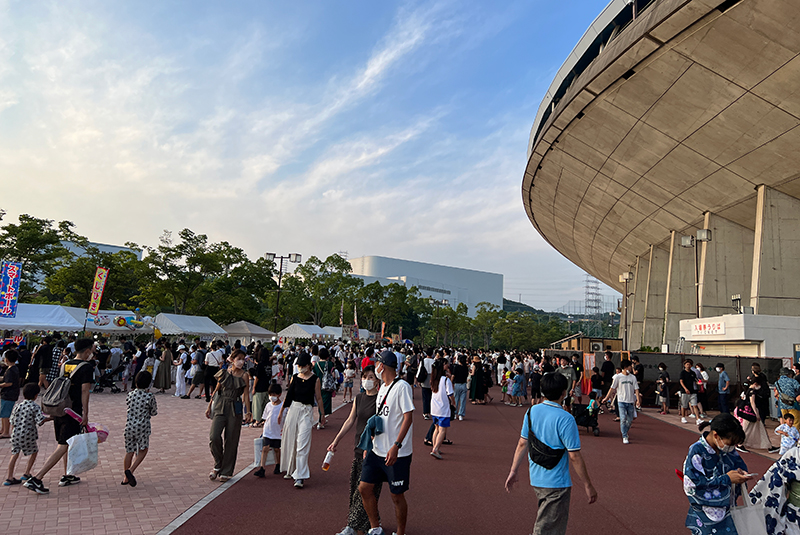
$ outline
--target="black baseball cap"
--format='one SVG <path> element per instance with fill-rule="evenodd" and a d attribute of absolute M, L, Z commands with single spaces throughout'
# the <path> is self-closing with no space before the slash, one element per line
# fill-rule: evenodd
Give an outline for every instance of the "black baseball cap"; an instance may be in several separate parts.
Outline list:
<path fill-rule="evenodd" d="M 389 350 L 383 350 L 380 354 L 376 360 L 377 363 L 381 363 L 392 368 L 396 369 L 398 365 L 397 356 L 393 351 Z"/>

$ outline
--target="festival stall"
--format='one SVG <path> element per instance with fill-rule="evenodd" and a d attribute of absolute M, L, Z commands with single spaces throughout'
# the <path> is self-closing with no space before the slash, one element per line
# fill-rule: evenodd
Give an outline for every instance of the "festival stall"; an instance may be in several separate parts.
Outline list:
<path fill-rule="evenodd" d="M 327 326 L 322 329 L 331 335 L 336 339 L 344 339 L 342 334 L 343 328 L 341 327 L 337 327 Z M 368 340 L 373 338 L 373 336 L 368 329 L 359 329 L 359 340 Z M 346 339 L 350 339 L 349 334 Z"/>
<path fill-rule="evenodd" d="M 279 338 L 286 340 L 287 339 L 295 340 L 300 339 L 320 340 L 332 338 L 334 336 L 317 325 L 308 325 L 295 323 L 282 330 L 278 333 Z"/>
<path fill-rule="evenodd" d="M 198 336 L 202 339 L 212 339 L 216 337 L 227 337 L 228 333 L 209 318 L 204 316 L 192 316 L 175 314 L 161 313 L 155 317 L 155 327 L 164 335 Z"/>
<path fill-rule="evenodd" d="M 59 305 L 18 303 L 15 317 L 0 317 L 0 330 L 27 331 L 59 331 L 78 332 L 83 330 L 83 320 L 78 320 L 64 307 Z"/>
<path fill-rule="evenodd" d="M 252 342 L 259 341 L 263 342 L 270 341 L 275 334 L 274 332 L 249 322 L 243 320 L 224 326 L 223 329 L 227 332 L 229 339 L 239 339 L 244 345 L 248 345 Z"/>

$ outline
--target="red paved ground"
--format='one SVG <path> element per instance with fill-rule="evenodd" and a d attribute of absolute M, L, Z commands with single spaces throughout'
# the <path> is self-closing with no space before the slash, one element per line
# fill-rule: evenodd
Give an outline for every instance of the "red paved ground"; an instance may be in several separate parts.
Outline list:
<path fill-rule="evenodd" d="M 414 457 L 411 474 L 411 489 L 407 494 L 409 509 L 408 532 L 413 535 L 451 533 L 531 533 L 535 517 L 535 498 L 525 475 L 511 496 L 503 489 L 525 410 L 496 403 L 487 406 L 469 406 L 466 421 L 454 423 L 449 436 L 456 444 L 444 447 L 445 460 L 435 460 L 422 442 L 429 423 L 421 418 L 421 402 L 417 392 L 414 435 Z M 588 506 L 582 486 L 574 487 L 568 533 L 660 535 L 685 532 L 683 526 L 688 505 L 674 470 L 681 467 L 689 445 L 697 439 L 697 434 L 642 414 L 631 431 L 631 445 L 623 446 L 617 425 L 607 414 L 601 417 L 601 437 L 594 437 L 582 430 L 583 453 L 600 498 L 597 503 Z M 353 453 L 341 446 L 329 472 L 320 469 L 325 449 L 348 414 L 344 408 L 334 414 L 327 429 L 312 433 L 312 476 L 303 490 L 297 490 L 279 475 L 260 480 L 249 475 L 212 502 L 177 530 L 177 534 L 265 533 L 334 534 L 346 524 L 350 461 Z M 381 513 L 384 527 L 389 534 L 396 527 L 390 498 L 387 490 L 381 500 Z M 751 471 L 763 473 L 773 461 L 759 455 L 745 455 Z"/>

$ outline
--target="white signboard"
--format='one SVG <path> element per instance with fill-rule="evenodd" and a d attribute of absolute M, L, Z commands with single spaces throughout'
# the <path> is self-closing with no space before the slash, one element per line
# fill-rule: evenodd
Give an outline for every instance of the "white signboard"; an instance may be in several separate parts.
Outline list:
<path fill-rule="evenodd" d="M 723 335 L 725 334 L 725 321 L 710 321 L 712 322 L 697 323 L 692 325 L 692 336 L 698 336 Z"/>

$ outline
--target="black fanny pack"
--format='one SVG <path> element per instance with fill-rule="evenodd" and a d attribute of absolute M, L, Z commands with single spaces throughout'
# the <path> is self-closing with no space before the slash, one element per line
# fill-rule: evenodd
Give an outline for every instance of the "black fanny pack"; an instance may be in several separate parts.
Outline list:
<path fill-rule="evenodd" d="M 528 451 L 531 461 L 541 466 L 547 470 L 551 470 L 555 468 L 561 460 L 566 450 L 565 448 L 559 449 L 553 449 L 539 440 L 531 430 L 530 410 L 526 413 L 529 428 L 528 441 Z"/>

